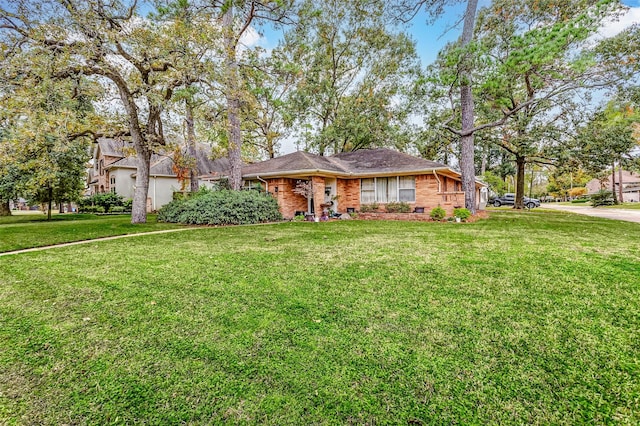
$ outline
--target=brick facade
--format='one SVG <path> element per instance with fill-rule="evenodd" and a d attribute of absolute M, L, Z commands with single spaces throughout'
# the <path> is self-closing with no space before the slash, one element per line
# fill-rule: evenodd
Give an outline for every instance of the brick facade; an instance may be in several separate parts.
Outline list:
<path fill-rule="evenodd" d="M 112 164 L 121 159 L 120 157 L 105 156 L 101 156 L 97 159 L 97 163 L 94 168 L 95 172 L 95 178 L 97 178 L 97 182 L 93 186 L 95 193 L 109 192 L 111 191 L 110 176 L 109 170 L 105 170 L 106 167 Z"/>
<path fill-rule="evenodd" d="M 461 190 L 460 181 L 446 176 L 439 175 L 437 180 L 433 174 L 415 175 L 416 201 L 409 203 L 412 212 L 417 208 L 424 208 L 424 220 L 427 220 L 432 209 L 441 206 L 449 216 L 453 215 L 454 208 L 464 206 L 464 194 Z M 308 203 L 306 198 L 293 192 L 298 179 L 279 178 L 267 180 L 268 191 L 277 199 L 281 212 L 285 218 L 292 218 L 296 212 L 308 212 Z M 345 213 L 350 208 L 357 212 L 361 210 L 360 193 L 360 179 L 338 179 L 336 185 L 338 204 L 337 213 Z M 311 177 L 314 189 L 313 208 L 316 217 L 320 216 L 323 210 L 331 208 L 325 205 L 325 178 L 318 176 Z M 410 216 L 402 216 L 403 220 L 423 220 L 421 213 L 411 213 Z M 379 203 L 379 211 L 384 212 L 385 204 Z"/>

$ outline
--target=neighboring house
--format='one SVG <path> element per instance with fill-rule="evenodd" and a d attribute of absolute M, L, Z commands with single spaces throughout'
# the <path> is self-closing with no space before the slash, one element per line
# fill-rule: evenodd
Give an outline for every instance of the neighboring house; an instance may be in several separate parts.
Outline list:
<path fill-rule="evenodd" d="M 622 172 L 616 171 L 614 177 L 616 195 L 619 194 L 620 188 L 620 173 L 622 176 L 622 202 L 640 202 L 640 174 L 623 170 Z M 588 194 L 594 194 L 601 190 L 606 190 L 611 191 L 612 187 L 612 177 L 610 173 L 604 180 L 593 179 L 586 184 Z"/>
<path fill-rule="evenodd" d="M 277 199 L 283 216 L 289 218 L 302 211 L 319 216 L 324 209 L 340 213 L 359 211 L 363 205 L 378 203 L 382 210 L 386 204 L 392 202 L 407 202 L 413 210 L 422 208 L 426 214 L 439 205 L 451 215 L 455 207 L 464 206 L 464 193 L 462 189 L 460 173 L 446 165 L 426 160 L 388 149 L 365 149 L 328 156 L 320 156 L 300 151 L 265 161 L 244 166 L 242 171 L 245 187 L 250 188 L 260 185 Z M 309 199 L 294 192 L 298 182 L 312 182 L 313 194 Z M 485 185 L 476 181 L 476 197 L 480 209 L 486 202 L 486 190 L 481 191 Z M 480 199 L 481 192 L 485 200 Z"/>
<path fill-rule="evenodd" d="M 88 179 L 89 195 L 97 193 L 112 192 L 116 193 L 127 199 L 133 199 L 136 175 L 136 161 L 132 145 L 125 141 L 114 139 L 101 138 L 95 145 L 93 152 L 93 168 L 89 170 Z M 181 185 L 173 169 L 173 153 L 165 155 L 153 155 L 151 159 L 149 190 L 147 201 L 147 211 L 155 211 L 172 200 L 174 192 L 180 191 Z M 204 145 L 199 145 L 197 151 L 198 170 L 200 174 L 199 183 L 203 185 L 210 185 L 209 180 L 205 180 L 204 176 L 227 175 L 230 164 L 226 158 L 215 160 L 209 159 L 210 149 Z"/>

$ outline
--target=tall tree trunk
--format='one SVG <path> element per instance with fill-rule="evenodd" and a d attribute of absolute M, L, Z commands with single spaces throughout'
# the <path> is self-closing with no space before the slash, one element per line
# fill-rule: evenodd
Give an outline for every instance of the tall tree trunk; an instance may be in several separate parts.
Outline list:
<path fill-rule="evenodd" d="M 146 211 L 149 182 L 149 177 L 151 153 L 150 145 L 141 128 L 138 115 L 138 108 L 124 80 L 118 75 L 114 74 L 109 76 L 118 88 L 121 100 L 124 106 L 129 119 L 129 127 L 134 148 L 136 152 L 136 180 L 132 205 L 131 224 L 146 223 Z M 147 136 L 154 134 L 152 121 L 150 117 L 147 129 Z"/>
<path fill-rule="evenodd" d="M 613 162 L 612 167 L 611 184 L 612 182 L 612 192 L 614 204 L 618 204 L 615 185 L 615 162 Z"/>
<path fill-rule="evenodd" d="M 523 200 L 524 196 L 525 180 L 525 165 L 526 165 L 524 156 L 516 155 L 516 194 L 514 208 L 517 209 L 524 209 L 524 204 Z"/>
<path fill-rule="evenodd" d="M 619 180 L 618 178 L 619 186 L 619 199 L 620 203 L 623 203 L 624 201 L 623 193 L 622 170 L 622 164 L 620 160 L 619 162 L 619 167 L 618 172 Z"/>
<path fill-rule="evenodd" d="M 460 65 L 460 73 L 461 85 L 460 89 L 462 134 L 461 141 L 461 157 L 460 161 L 462 185 L 463 190 L 465 194 L 465 207 L 474 215 L 476 211 L 475 198 L 475 178 L 474 155 L 474 135 L 472 130 L 474 126 L 474 101 L 472 91 L 471 71 L 469 61 L 469 53 L 466 53 Z M 477 6 L 478 0 L 469 0 L 467 4 L 464 20 L 463 30 L 461 38 L 461 45 L 463 49 L 469 45 L 472 40 Z"/>
<path fill-rule="evenodd" d="M 190 170 L 190 192 L 194 193 L 199 190 L 198 176 L 199 176 L 197 152 L 193 111 L 193 107 L 189 101 L 185 100 L 186 113 L 185 117 L 187 132 L 187 142 L 188 154 L 194 162 Z"/>
<path fill-rule="evenodd" d="M 136 146 L 137 162 L 135 187 L 132 208 L 132 217 L 131 221 L 133 224 L 142 223 L 146 223 L 147 201 L 149 186 L 150 165 L 151 151 L 144 145 Z"/>
<path fill-rule="evenodd" d="M 228 121 L 228 156 L 230 163 L 230 171 L 229 182 L 233 190 L 240 190 L 242 182 L 241 171 L 242 164 L 241 155 L 241 148 L 242 144 L 240 124 L 239 73 L 239 67 L 236 56 L 236 44 L 234 40 L 233 23 L 234 19 L 233 6 L 231 3 L 223 17 L 224 44 L 225 52 L 226 80 L 227 117 Z"/>
<path fill-rule="evenodd" d="M 8 200 L 0 200 L 0 216 L 10 216 L 12 215 L 10 207 L 10 201 Z"/>

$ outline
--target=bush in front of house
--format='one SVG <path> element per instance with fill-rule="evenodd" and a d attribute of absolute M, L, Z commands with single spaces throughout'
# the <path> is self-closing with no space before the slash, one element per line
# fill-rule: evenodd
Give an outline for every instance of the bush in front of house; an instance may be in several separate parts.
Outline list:
<path fill-rule="evenodd" d="M 79 212 L 83 213 L 110 212 L 114 212 L 114 207 L 123 207 L 123 210 L 117 209 L 115 210 L 121 210 L 118 212 L 131 211 L 132 200 L 125 200 L 122 196 L 115 193 L 107 192 L 109 193 L 98 193 L 88 197 L 85 197 L 78 201 Z M 102 209 L 97 209 L 99 207 Z"/>
<path fill-rule="evenodd" d="M 375 203 L 369 204 L 362 204 L 360 207 L 360 212 L 364 213 L 373 212 L 377 212 L 379 208 L 379 204 L 374 202 Z"/>
<path fill-rule="evenodd" d="M 388 202 L 385 207 L 385 211 L 389 213 L 408 213 L 412 210 L 409 204 L 405 202 Z"/>
<path fill-rule="evenodd" d="M 267 194 L 256 191 L 235 191 L 227 190 L 211 191 L 205 189 L 186 199 L 174 200 L 160 209 L 158 213 L 158 220 L 164 222 L 207 225 L 229 225 L 252 224 L 279 221 L 283 219 L 278 207 L 276 199 Z"/>
<path fill-rule="evenodd" d="M 454 212 L 454 217 L 456 217 L 463 221 L 467 220 L 471 215 L 471 213 L 468 209 L 464 208 L 455 208 L 453 214 Z"/>
<path fill-rule="evenodd" d="M 590 200 L 591 198 L 591 205 L 594 207 L 609 205 L 614 205 L 615 203 L 612 191 L 601 190 L 596 193 L 591 195 Z"/>
<path fill-rule="evenodd" d="M 444 219 L 446 215 L 446 211 L 441 207 L 439 206 L 431 210 L 430 214 L 430 218 L 437 221 L 440 221 Z"/>

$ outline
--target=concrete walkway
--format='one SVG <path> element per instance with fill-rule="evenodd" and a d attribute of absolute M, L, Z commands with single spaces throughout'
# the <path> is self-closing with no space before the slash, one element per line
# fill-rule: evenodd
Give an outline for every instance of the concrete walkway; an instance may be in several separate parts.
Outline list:
<path fill-rule="evenodd" d="M 5 252 L 0 253 L 0 257 L 10 255 L 17 254 L 40 251 L 56 248 L 92 243 L 101 241 L 105 241 L 126 238 L 149 235 L 160 234 L 185 231 L 198 229 L 202 229 L 202 227 L 186 227 L 184 228 L 174 229 L 154 231 L 120 235 L 79 241 L 59 244 L 47 246 L 23 249 Z"/>
<path fill-rule="evenodd" d="M 595 208 L 585 205 L 560 205 L 552 203 L 544 203 L 541 207 L 546 209 L 550 209 L 580 214 L 589 216 L 619 220 L 640 223 L 640 210 L 601 208 Z"/>

